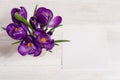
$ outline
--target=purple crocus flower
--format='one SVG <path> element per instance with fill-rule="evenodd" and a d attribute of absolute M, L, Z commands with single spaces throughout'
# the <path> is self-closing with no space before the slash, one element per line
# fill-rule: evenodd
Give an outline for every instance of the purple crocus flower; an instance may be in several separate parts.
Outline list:
<path fill-rule="evenodd" d="M 36 40 L 42 48 L 44 48 L 48 51 L 50 51 L 54 46 L 54 41 L 55 40 L 51 39 L 50 35 L 47 34 L 44 30 L 40 29 L 38 30 L 37 30 L 33 33 L 35 33 L 37 37 L 36 36 Z"/>
<path fill-rule="evenodd" d="M 7 26 L 6 30 L 9 36 L 14 39 L 18 40 L 22 40 L 27 34 L 26 30 L 22 27 L 26 27 L 27 26 L 15 23 L 11 23 Z"/>
<path fill-rule="evenodd" d="M 32 55 L 33 54 L 35 56 L 39 56 L 41 54 L 42 48 L 39 46 L 38 48 L 36 41 L 33 40 L 35 40 L 33 36 L 29 35 L 28 36 L 24 38 L 24 39 L 21 43 L 18 48 L 18 52 L 23 56 L 28 55 L 26 54 Z"/>
<path fill-rule="evenodd" d="M 46 33 L 44 29 L 43 28 L 39 28 L 35 30 L 34 33 L 36 36 L 41 35 Z"/>
<path fill-rule="evenodd" d="M 31 17 L 29 21 L 31 25 L 32 25 L 34 29 L 37 29 L 38 28 L 38 24 L 37 19 L 34 15 L 33 17 Z"/>
<path fill-rule="evenodd" d="M 51 28 L 57 27 L 62 21 L 62 17 L 60 16 L 56 16 L 50 21 L 49 26 Z"/>
<path fill-rule="evenodd" d="M 39 9 L 37 10 L 35 15 L 37 18 L 37 19 L 41 26 L 46 26 L 49 22 L 49 27 L 52 28 L 57 27 L 62 21 L 62 17 L 60 16 L 55 16 L 53 19 L 53 14 L 51 10 L 49 9 L 43 8 L 45 7 L 39 7 L 41 8 L 37 8 Z"/>
<path fill-rule="evenodd" d="M 11 11 L 11 13 L 12 21 L 16 23 L 20 23 L 19 22 L 15 17 L 15 16 L 13 15 L 18 14 L 25 18 L 26 20 L 27 18 L 27 12 L 25 8 L 24 7 L 20 7 L 20 9 L 18 8 L 13 8 Z"/>
<path fill-rule="evenodd" d="M 46 7 L 42 7 L 38 8 L 38 9 L 35 14 L 35 15 L 37 19 L 40 24 L 41 28 L 42 27 L 46 26 L 51 19 L 52 19 L 53 15 L 52 11 L 49 9 L 44 8 Z"/>

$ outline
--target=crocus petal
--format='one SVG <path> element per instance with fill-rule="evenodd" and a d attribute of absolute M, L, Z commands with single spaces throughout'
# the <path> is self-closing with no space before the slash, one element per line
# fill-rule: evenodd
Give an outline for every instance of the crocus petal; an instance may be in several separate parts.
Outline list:
<path fill-rule="evenodd" d="M 35 30 L 34 33 L 37 37 L 39 35 L 44 36 L 42 35 L 46 34 L 45 30 L 41 29 L 43 28 L 39 28 Z"/>
<path fill-rule="evenodd" d="M 10 23 L 8 26 L 7 24 L 6 31 L 11 38 L 13 33 L 14 32 L 15 26 L 15 24 L 14 23 Z"/>
<path fill-rule="evenodd" d="M 27 12 L 25 8 L 23 7 L 19 7 L 21 8 L 20 12 L 21 16 L 23 16 L 26 20 L 27 18 Z"/>
<path fill-rule="evenodd" d="M 41 7 L 39 8 L 38 8 L 35 14 L 35 16 L 37 16 L 38 18 L 39 14 L 40 14 L 46 10 L 46 8 L 45 7 Z"/>
<path fill-rule="evenodd" d="M 45 32 L 44 31 L 43 29 L 43 33 L 42 30 L 41 31 L 42 33 L 41 33 L 38 31 L 36 31 L 37 36 L 36 37 L 36 42 L 38 42 L 38 43 L 41 47 L 46 49 L 47 51 L 51 50 L 54 46 L 54 40 L 52 40 L 49 34 Z"/>
<path fill-rule="evenodd" d="M 46 26 L 51 19 L 52 19 L 53 15 L 52 11 L 49 9 L 43 7 L 39 7 L 41 8 L 37 8 L 39 9 L 37 10 L 35 15 L 37 19 L 37 20 L 40 24 L 41 28 L 42 27 Z"/>
<path fill-rule="evenodd" d="M 40 14 L 39 15 L 38 17 L 37 15 L 37 19 L 40 24 L 44 26 L 47 25 L 48 21 L 48 20 L 44 15 Z"/>
<path fill-rule="evenodd" d="M 37 49 L 35 45 L 34 46 L 33 42 L 31 47 L 29 47 L 25 44 L 21 43 L 18 48 L 18 52 L 22 55 L 25 56 L 23 55 L 30 54 L 28 55 L 34 54 L 34 51 L 35 53 Z"/>
<path fill-rule="evenodd" d="M 20 40 L 24 38 L 27 34 L 25 30 L 21 27 L 17 28 L 20 30 L 17 32 L 13 32 L 13 35 L 12 35 L 14 39 Z"/>
<path fill-rule="evenodd" d="M 23 56 L 25 56 L 27 53 L 28 55 L 28 53 L 30 49 L 31 48 L 29 48 L 26 46 L 21 44 L 18 48 L 18 52 Z"/>
<path fill-rule="evenodd" d="M 40 55 L 42 48 L 37 46 L 36 42 L 35 44 L 33 37 L 34 38 L 33 36 L 29 35 L 25 38 L 24 39 L 21 43 L 18 48 L 18 52 L 22 55 L 25 56 L 27 54 L 31 55 L 32 53 L 35 57 L 36 56 Z"/>
<path fill-rule="evenodd" d="M 47 51 L 51 50 L 54 46 L 54 40 L 50 40 L 45 46 L 45 47 Z"/>
<path fill-rule="evenodd" d="M 29 21 L 33 28 L 36 29 L 38 28 L 38 24 L 37 20 L 35 16 L 34 16 L 32 17 L 31 17 Z"/>
<path fill-rule="evenodd" d="M 20 9 L 16 8 L 13 8 L 11 11 L 11 15 L 13 23 L 14 22 L 19 23 L 19 20 L 18 22 L 14 15 L 17 11 L 19 15 Z"/>
<path fill-rule="evenodd" d="M 53 17 L 53 13 L 50 9 L 46 9 L 45 12 L 45 14 L 44 15 L 49 18 L 50 21 Z"/>
<path fill-rule="evenodd" d="M 52 19 L 53 15 L 53 12 L 49 9 L 44 8 L 46 7 L 42 7 L 38 8 L 38 10 L 36 12 L 35 16 L 37 16 L 37 17 L 41 14 L 46 17 Z"/>
<path fill-rule="evenodd" d="M 15 17 L 15 15 L 14 17 L 15 13 L 17 13 L 26 19 L 27 19 L 27 12 L 25 8 L 23 7 L 19 7 L 22 9 L 17 8 L 13 8 L 11 11 L 11 13 L 12 21 L 16 23 L 20 23 Z"/>
<path fill-rule="evenodd" d="M 6 30 L 9 36 L 14 39 L 19 40 L 23 39 L 27 34 L 27 33 L 20 24 L 15 23 L 11 23 L 7 26 Z M 14 30 L 17 28 L 17 31 Z"/>
<path fill-rule="evenodd" d="M 42 48 L 40 47 L 39 46 L 35 52 L 34 53 L 35 58 L 36 57 L 40 55 L 42 51 Z"/>
<path fill-rule="evenodd" d="M 38 34 L 36 38 L 38 41 L 39 42 L 42 44 L 47 43 L 47 41 L 49 41 L 51 39 L 50 36 L 46 33 L 42 33 Z M 39 41 L 43 38 L 47 39 L 46 40 L 44 43 L 42 43 Z"/>
<path fill-rule="evenodd" d="M 53 28 L 58 26 L 62 21 L 62 17 L 61 16 L 57 16 L 55 17 L 50 21 L 49 26 L 49 27 Z"/>
<path fill-rule="evenodd" d="M 21 26 L 26 32 L 30 30 L 28 28 L 24 23 L 20 23 Z"/>

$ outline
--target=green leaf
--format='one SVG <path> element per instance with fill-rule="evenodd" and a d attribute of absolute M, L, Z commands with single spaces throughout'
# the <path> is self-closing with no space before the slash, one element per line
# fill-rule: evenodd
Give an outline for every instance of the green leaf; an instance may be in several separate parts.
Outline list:
<path fill-rule="evenodd" d="M 2 27 L 0 27 L 4 30 L 6 30 L 6 28 Z"/>
<path fill-rule="evenodd" d="M 11 44 L 14 45 L 20 43 L 22 41 L 18 41 L 13 43 Z"/>
<path fill-rule="evenodd" d="M 54 52 L 50 51 L 48 52 L 52 53 Z"/>
<path fill-rule="evenodd" d="M 49 26 L 50 21 L 50 17 L 48 17 L 48 23 L 47 23 L 45 31 L 47 31 Z"/>
<path fill-rule="evenodd" d="M 71 42 L 68 40 L 55 40 L 55 43 L 64 42 Z"/>
<path fill-rule="evenodd" d="M 34 30 L 30 23 L 23 17 L 21 15 L 17 14 L 14 15 L 17 20 L 21 22 L 22 22 L 27 26 L 33 31 Z"/>
<path fill-rule="evenodd" d="M 35 6 L 34 13 L 33 15 L 35 15 L 35 14 L 37 10 L 38 4 Z"/>
<path fill-rule="evenodd" d="M 55 43 L 56 46 L 59 46 L 59 44 Z"/>

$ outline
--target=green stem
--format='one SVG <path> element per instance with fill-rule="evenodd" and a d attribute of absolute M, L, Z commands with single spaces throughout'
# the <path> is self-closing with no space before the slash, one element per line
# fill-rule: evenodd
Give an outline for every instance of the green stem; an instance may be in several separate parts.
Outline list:
<path fill-rule="evenodd" d="M 46 27 L 45 31 L 47 31 L 49 26 L 50 20 L 50 18 L 48 18 L 48 23 Z"/>
<path fill-rule="evenodd" d="M 54 52 L 50 51 L 48 52 L 52 53 Z"/>
<path fill-rule="evenodd" d="M 6 28 L 2 27 L 0 27 L 4 30 L 6 30 Z"/>
<path fill-rule="evenodd" d="M 33 33 L 34 30 L 30 23 L 24 18 L 20 15 L 18 14 L 16 14 L 14 15 L 17 20 L 24 23 L 25 25 L 29 27 L 32 31 Z"/>
<path fill-rule="evenodd" d="M 33 17 L 35 15 L 38 5 L 37 3 L 34 10 L 34 12 Z"/>
<path fill-rule="evenodd" d="M 68 40 L 55 40 L 55 43 L 64 42 L 71 42 Z"/>
<path fill-rule="evenodd" d="M 20 43 L 22 41 L 18 41 L 13 43 L 12 44 L 12 45 Z"/>
<path fill-rule="evenodd" d="M 59 46 L 59 44 L 55 43 L 55 45 Z"/>

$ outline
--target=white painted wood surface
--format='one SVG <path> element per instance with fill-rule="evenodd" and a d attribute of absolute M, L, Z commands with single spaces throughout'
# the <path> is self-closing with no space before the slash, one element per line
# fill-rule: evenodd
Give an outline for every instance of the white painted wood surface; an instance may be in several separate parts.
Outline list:
<path fill-rule="evenodd" d="M 22 57 L 18 54 L 16 50 L 16 46 L 11 46 L 10 43 L 13 42 L 6 34 L 1 28 L 0 31 L 0 80 L 14 80 L 18 79 L 27 80 L 25 79 L 34 80 L 41 80 L 39 79 L 46 80 L 79 80 L 120 80 L 120 68 L 119 70 L 120 64 L 120 11 L 120 1 L 118 0 L 30 0 L 0 0 L 0 26 L 4 26 L 11 22 L 10 11 L 13 7 L 25 6 L 29 13 L 29 18 L 32 14 L 35 4 L 39 4 L 40 6 L 44 6 L 49 8 L 53 10 L 56 16 L 57 15 L 61 15 L 63 18 L 63 23 L 61 24 L 65 25 L 59 29 L 57 29 L 56 33 L 57 34 L 53 36 L 58 39 L 62 39 L 62 34 L 64 39 L 69 39 L 72 41 L 69 43 L 64 43 L 63 46 L 63 54 L 62 51 L 62 43 L 60 47 L 55 47 L 54 52 L 54 54 L 49 54 L 43 57 L 34 58 L 32 57 L 26 56 L 28 57 Z M 60 69 L 61 61 L 61 52 L 63 55 L 63 69 Z"/>

